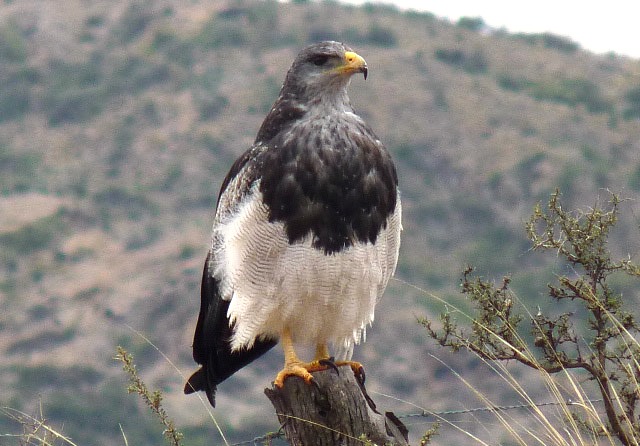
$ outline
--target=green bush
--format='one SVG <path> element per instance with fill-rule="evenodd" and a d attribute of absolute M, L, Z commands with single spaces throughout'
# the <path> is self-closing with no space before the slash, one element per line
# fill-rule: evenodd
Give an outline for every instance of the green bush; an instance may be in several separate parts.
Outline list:
<path fill-rule="evenodd" d="M 531 195 L 531 189 L 538 179 L 540 175 L 539 170 L 539 165 L 547 159 L 548 155 L 544 152 L 538 152 L 521 160 L 515 167 L 514 175 L 518 180 L 522 189 L 527 197 Z"/>
<path fill-rule="evenodd" d="M 112 149 L 106 160 L 105 166 L 107 169 L 107 175 L 112 178 L 119 177 L 122 167 L 126 166 L 131 154 L 131 148 L 135 140 L 136 135 L 135 118 L 133 115 L 128 115 L 123 118 L 119 124 L 113 131 Z"/>
<path fill-rule="evenodd" d="M 122 94 L 136 94 L 159 83 L 168 81 L 171 77 L 170 66 L 158 58 L 146 57 L 134 54 L 129 54 L 104 62 L 100 56 L 90 57 L 86 62 L 70 63 L 59 61 L 53 62 L 43 102 L 50 124 L 54 126 L 69 123 L 85 122 L 100 114 L 110 99 Z"/>
<path fill-rule="evenodd" d="M 381 47 L 392 47 L 397 45 L 397 39 L 394 30 L 373 23 L 366 32 L 361 32 L 357 27 L 348 27 L 343 31 L 339 33 L 325 29 L 315 29 L 310 32 L 307 41 L 312 43 L 323 40 L 337 40 L 346 42 L 352 45 L 369 45 Z"/>
<path fill-rule="evenodd" d="M 164 173 L 159 180 L 158 188 L 162 191 L 168 192 L 172 192 L 178 183 L 184 175 L 184 171 L 182 165 L 179 161 L 175 161 L 167 167 Z"/>
<path fill-rule="evenodd" d="M 249 42 L 249 37 L 245 28 L 241 22 L 231 21 L 221 19 L 213 17 L 203 25 L 199 33 L 195 38 L 195 42 L 199 45 L 205 48 L 234 47 L 243 46 Z"/>
<path fill-rule="evenodd" d="M 198 254 L 198 251 L 194 246 L 190 245 L 183 245 L 180 251 L 178 258 L 181 260 L 186 260 L 191 258 Z"/>
<path fill-rule="evenodd" d="M 50 125 L 55 126 L 70 122 L 84 122 L 92 118 L 101 112 L 108 96 L 108 92 L 102 82 L 102 77 L 99 60 L 90 60 L 85 63 L 70 63 L 59 61 L 52 63 L 50 68 L 51 72 L 48 78 L 49 83 L 46 87 L 43 103 Z"/>
<path fill-rule="evenodd" d="M 0 25 L 0 63 L 4 64 L 8 62 L 23 62 L 27 56 L 27 43 L 17 25 L 11 21 Z"/>
<path fill-rule="evenodd" d="M 636 119 L 640 118 L 640 86 L 636 86 L 627 91 L 624 97 L 627 103 L 627 106 L 623 113 L 623 117 L 628 120 L 632 119 Z"/>
<path fill-rule="evenodd" d="M 308 33 L 306 40 L 306 42 L 310 44 L 313 43 L 326 40 L 341 40 L 340 33 L 330 29 L 323 27 L 318 28 L 312 28 Z"/>
<path fill-rule="evenodd" d="M 43 218 L 33 223 L 11 232 L 0 234 L 0 244 L 4 253 L 10 252 L 22 256 L 48 248 L 59 234 L 63 233 L 66 225 L 63 218 L 64 211 L 61 211 L 52 216 Z"/>
<path fill-rule="evenodd" d="M 0 193 L 24 192 L 35 189 L 39 178 L 37 174 L 42 164 L 42 154 L 36 152 L 14 153 L 0 142 Z"/>
<path fill-rule="evenodd" d="M 633 171 L 629 178 L 628 183 L 629 187 L 633 190 L 637 192 L 640 192 L 640 165 L 638 165 Z"/>
<path fill-rule="evenodd" d="M 72 88 L 51 92 L 45 101 L 45 106 L 47 110 L 49 126 L 57 126 L 66 123 L 74 123 L 85 122 L 102 112 L 106 99 L 106 91 L 100 87 L 91 87 L 87 88 L 76 89 Z"/>
<path fill-rule="evenodd" d="M 132 191 L 124 187 L 116 186 L 109 186 L 94 195 L 93 200 L 99 213 L 103 213 L 103 219 L 107 224 L 110 215 L 118 215 L 123 213 L 132 220 L 139 221 L 144 215 L 155 215 L 157 212 L 157 206 L 147 195 L 144 191 Z"/>
<path fill-rule="evenodd" d="M 461 28 L 467 29 L 471 31 L 477 32 L 482 30 L 486 25 L 484 21 L 481 17 L 462 17 L 457 21 L 457 26 Z"/>
<path fill-rule="evenodd" d="M 382 47 L 392 47 L 397 45 L 397 39 L 394 32 L 390 29 L 381 26 L 376 24 L 372 24 L 367 33 L 366 40 L 369 44 Z"/>
<path fill-rule="evenodd" d="M 538 100 L 547 100 L 566 104 L 573 107 L 581 104 L 585 106 L 589 112 L 596 113 L 604 113 L 612 108 L 611 104 L 602 97 L 599 87 L 593 82 L 589 80 L 581 78 L 564 78 L 562 79 L 555 79 L 534 83 L 531 88 L 531 95 Z"/>
<path fill-rule="evenodd" d="M 126 250 L 133 251 L 141 249 L 149 246 L 156 242 L 161 237 L 162 233 L 162 229 L 155 225 L 149 225 L 140 232 L 131 235 L 126 241 Z"/>
<path fill-rule="evenodd" d="M 39 81 L 39 73 L 33 69 L 22 67 L 16 70 L 8 69 L 0 71 L 0 122 L 7 120 L 20 118 L 29 111 L 31 102 L 31 87 Z"/>
<path fill-rule="evenodd" d="M 460 49 L 454 49 L 440 48 L 435 51 L 435 55 L 436 59 L 449 65 L 463 70 L 469 73 L 474 74 L 486 72 L 488 68 L 488 63 L 482 52 L 478 50 L 470 53 L 468 53 Z"/>
<path fill-rule="evenodd" d="M 151 52 L 165 54 L 168 62 L 172 63 L 174 62 L 186 68 L 191 67 L 195 61 L 195 57 L 193 53 L 193 45 L 188 41 L 182 39 L 170 29 L 160 29 L 155 32 L 150 48 Z"/>
<path fill-rule="evenodd" d="M 72 327 L 61 330 L 51 330 L 41 332 L 31 337 L 15 341 L 5 350 L 10 354 L 28 354 L 37 351 L 47 351 L 60 344 L 63 344 L 73 339 L 77 334 L 76 329 Z M 45 382 L 52 383 L 52 381 L 43 381 Z"/>
<path fill-rule="evenodd" d="M 560 36 L 550 33 L 544 33 L 540 35 L 540 39 L 545 47 L 555 49 L 565 53 L 572 53 L 576 51 L 580 48 L 579 44 L 566 37 Z"/>
<path fill-rule="evenodd" d="M 524 90 L 531 86 L 532 82 L 523 77 L 516 77 L 513 75 L 508 73 L 504 73 L 497 76 L 497 82 L 500 87 L 506 90 L 517 92 Z"/>
<path fill-rule="evenodd" d="M 203 121 L 212 120 L 219 116 L 227 106 L 229 102 L 225 96 L 219 95 L 210 95 L 208 96 L 204 96 L 199 98 L 197 106 L 198 108 L 200 119 Z"/>
<path fill-rule="evenodd" d="M 523 33 L 515 33 L 513 37 L 532 46 L 537 45 L 541 45 L 547 48 L 551 48 L 569 54 L 573 53 L 580 48 L 579 44 L 566 37 L 560 36 L 550 33 L 531 34 Z"/>
<path fill-rule="evenodd" d="M 103 374 L 91 367 L 87 366 L 79 366 L 61 367 L 50 365 L 29 366 L 18 365 L 20 366 L 12 366 L 13 372 L 18 376 L 18 380 L 15 386 L 19 391 L 28 391 L 28 389 L 37 389 L 42 388 L 43 383 L 59 389 L 66 388 L 73 389 L 84 385 L 89 387 L 98 384 L 103 378 Z"/>
<path fill-rule="evenodd" d="M 86 20 L 85 25 L 88 27 L 92 28 L 96 28 L 102 26 L 104 23 L 104 16 L 98 15 L 90 15 Z"/>
<path fill-rule="evenodd" d="M 132 2 L 122 16 L 120 21 L 116 27 L 117 29 L 114 35 L 118 37 L 122 43 L 127 43 L 132 41 L 139 37 L 144 31 L 153 18 L 152 13 L 148 7 L 144 2 Z"/>
<path fill-rule="evenodd" d="M 166 63 L 146 57 L 134 55 L 118 60 L 109 76 L 108 84 L 108 88 L 111 94 L 123 93 L 139 94 L 141 90 L 146 89 L 156 84 L 167 81 L 170 77 L 169 67 Z"/>

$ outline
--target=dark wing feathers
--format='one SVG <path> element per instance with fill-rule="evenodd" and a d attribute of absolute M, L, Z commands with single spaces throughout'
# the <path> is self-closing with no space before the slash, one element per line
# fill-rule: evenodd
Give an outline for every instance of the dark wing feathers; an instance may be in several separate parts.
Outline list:
<path fill-rule="evenodd" d="M 294 99 L 283 96 L 281 91 L 281 95 L 275 103 L 263 122 L 257 134 L 256 142 L 266 143 L 270 141 L 279 134 L 286 130 L 291 123 L 295 122 L 305 114 L 305 108 L 300 106 Z"/>
<path fill-rule="evenodd" d="M 217 205 L 219 205 L 221 197 L 229 185 L 232 181 L 243 169 L 249 162 L 254 160 L 256 152 L 259 148 L 256 144 L 252 148 L 244 152 L 234 163 L 225 177 L 223 181 L 219 192 Z"/>
<path fill-rule="evenodd" d="M 277 340 L 264 340 L 258 339 L 251 348 L 233 352 L 231 350 L 229 341 L 232 333 L 232 328 L 227 317 L 229 302 L 222 299 L 219 290 L 219 282 L 209 273 L 209 265 L 212 253 L 208 254 L 204 267 L 201 290 L 201 306 L 193 343 L 193 356 L 195 361 L 203 366 L 188 379 L 183 392 L 188 394 L 201 390 L 205 391 L 210 404 L 215 407 L 215 394 L 217 385 L 242 368 L 265 353 L 277 344 Z"/>
<path fill-rule="evenodd" d="M 215 336 L 218 330 L 216 327 L 217 321 L 222 320 L 226 313 L 228 303 L 221 299 L 218 290 L 218 280 L 212 277 L 209 271 L 209 266 L 211 259 L 211 253 L 209 253 L 206 259 L 203 271 L 201 286 L 201 303 L 199 315 L 196 327 L 193 345 L 193 355 L 194 359 L 197 363 L 202 364 L 206 361 L 208 353 L 214 348 L 215 340 Z"/>

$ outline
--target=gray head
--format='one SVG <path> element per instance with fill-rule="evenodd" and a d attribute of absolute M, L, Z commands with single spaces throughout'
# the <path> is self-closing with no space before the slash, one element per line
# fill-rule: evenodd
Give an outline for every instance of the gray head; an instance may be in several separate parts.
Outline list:
<path fill-rule="evenodd" d="M 338 95 L 344 93 L 352 75 L 358 73 L 363 73 L 365 80 L 368 72 L 366 61 L 350 48 L 342 43 L 331 41 L 318 42 L 303 49 L 297 56 L 287 74 L 283 87 L 283 92 L 292 93 L 301 100 Z"/>
<path fill-rule="evenodd" d="M 364 59 L 342 43 L 331 41 L 326 41 L 311 45 L 303 49 L 297 56 L 287 74 L 279 96 L 263 123 L 256 138 L 256 142 L 262 142 L 269 141 L 285 128 L 295 122 L 308 112 L 312 111 L 315 115 L 322 114 L 330 114 L 337 110 L 352 111 L 347 93 L 347 87 L 353 74 L 362 72 L 366 80 L 367 70 L 367 65 Z"/>

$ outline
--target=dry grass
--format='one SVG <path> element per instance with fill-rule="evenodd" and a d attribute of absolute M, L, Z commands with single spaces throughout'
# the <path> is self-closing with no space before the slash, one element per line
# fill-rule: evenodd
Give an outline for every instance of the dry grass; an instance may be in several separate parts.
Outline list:
<path fill-rule="evenodd" d="M 618 437 L 610 430 L 603 404 L 603 399 L 596 386 L 586 377 L 566 368 L 557 373 L 547 373 L 533 351 L 528 348 L 519 352 L 525 361 L 538 366 L 533 372 L 526 374 L 526 383 L 518 376 L 512 364 L 505 361 L 491 360 L 479 355 L 475 355 L 492 373 L 502 385 L 499 391 L 495 388 L 496 381 L 492 380 L 484 387 L 469 379 L 468 372 L 459 372 L 435 355 L 429 354 L 431 358 L 446 368 L 476 399 L 478 406 L 474 409 L 435 412 L 412 402 L 400 400 L 390 395 L 374 392 L 382 396 L 399 401 L 419 409 L 421 413 L 410 415 L 435 418 L 439 424 L 465 436 L 469 442 L 485 445 L 494 444 L 499 437 L 501 443 L 507 444 L 557 446 L 606 444 L 619 445 Z M 640 443 L 635 422 L 624 415 L 624 402 L 619 394 L 613 391 L 614 405 L 621 411 L 621 423 L 630 435 L 633 446 Z M 423 295 L 447 306 L 449 313 L 454 314 L 461 320 L 474 321 L 473 316 L 461 308 L 424 289 L 419 289 Z M 613 315 L 607 314 L 611 321 L 621 332 L 628 348 L 639 348 L 640 343 Z M 453 414 L 473 414 L 479 412 L 492 413 L 493 421 L 480 420 L 472 421 L 451 421 L 449 416 Z M 480 327 L 501 342 L 506 342 L 506 347 L 518 350 L 517 346 L 508 343 L 488 327 Z M 509 395 L 521 403 L 504 407 L 498 399 Z M 640 370 L 637 357 L 628 367 Z M 637 380 L 633 380 L 634 390 L 640 394 L 640 385 Z M 539 401 L 542 392 L 551 396 L 550 400 Z M 527 346 L 525 339 L 519 338 L 517 344 Z M 413 285 L 403 282 L 407 287 L 418 288 Z M 521 409 L 526 409 L 526 416 L 521 415 Z M 525 309 L 523 302 L 517 301 Z M 535 396 L 530 392 L 535 388 Z"/>
<path fill-rule="evenodd" d="M 43 413 L 42 406 L 38 415 L 33 416 L 19 410 L 8 407 L 0 407 L 0 414 L 22 426 L 22 433 L 18 434 L 0 434 L 0 438 L 17 438 L 21 446 L 27 445 L 48 446 L 62 446 L 64 445 L 77 446 L 74 442 L 48 423 Z"/>

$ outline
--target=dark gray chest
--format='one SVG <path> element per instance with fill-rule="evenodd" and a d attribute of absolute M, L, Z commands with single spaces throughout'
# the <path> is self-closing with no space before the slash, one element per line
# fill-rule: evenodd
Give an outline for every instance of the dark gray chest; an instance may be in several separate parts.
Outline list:
<path fill-rule="evenodd" d="M 386 225 L 388 217 L 395 209 L 397 197 L 397 177 L 395 167 L 387 151 L 373 133 L 360 119 L 334 121 L 326 119 L 291 128 L 275 137 L 256 160 L 260 173 L 260 191 L 269 210 L 269 221 L 283 222 L 290 243 L 296 243 L 311 233 L 313 246 L 328 254 L 340 251 L 357 243 L 375 243 L 379 233 Z"/>

